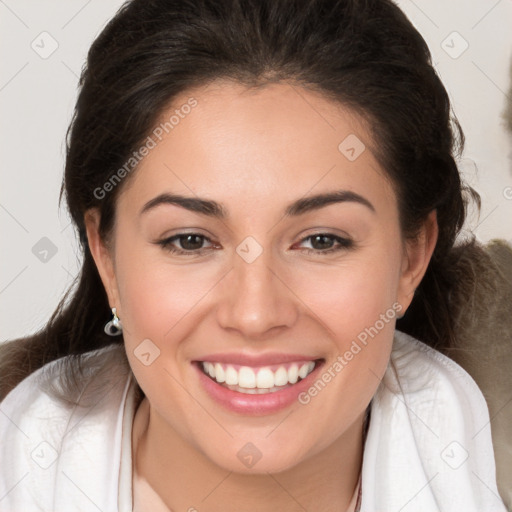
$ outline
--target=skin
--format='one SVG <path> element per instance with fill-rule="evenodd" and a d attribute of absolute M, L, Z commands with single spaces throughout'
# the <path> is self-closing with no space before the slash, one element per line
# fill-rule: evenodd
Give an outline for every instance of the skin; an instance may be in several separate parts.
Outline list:
<path fill-rule="evenodd" d="M 116 222 L 109 245 L 98 237 L 99 211 L 90 209 L 85 216 L 90 247 L 109 298 L 122 321 L 127 354 L 136 379 L 146 395 L 134 420 L 145 426 L 135 455 L 135 467 L 172 510 L 226 511 L 283 510 L 333 511 L 345 510 L 355 489 L 362 462 L 362 423 L 366 407 L 376 391 L 390 358 L 395 320 L 388 323 L 307 406 L 296 403 L 277 413 L 257 416 L 234 413 L 218 405 L 205 392 L 191 363 L 210 353 L 236 351 L 254 354 L 269 352 L 302 353 L 325 359 L 327 367 L 348 349 L 352 341 L 398 301 L 405 312 L 426 269 L 437 239 L 435 211 L 429 216 L 415 241 L 405 241 L 400 230 L 395 191 L 371 150 L 375 143 L 358 116 L 315 92 L 284 83 L 253 89 L 230 82 L 218 82 L 182 94 L 162 119 L 193 95 L 199 103 L 144 159 L 124 186 L 116 204 Z M 144 204 L 164 192 L 207 198 L 223 203 L 230 217 L 221 221 L 168 203 L 141 214 Z M 375 211 L 357 202 L 335 203 L 296 217 L 283 217 L 285 206 L 301 197 L 342 189 L 358 193 L 371 203 Z M 206 249 L 201 256 L 176 255 L 154 242 L 185 231 L 207 236 L 195 244 Z M 349 134 L 355 134 L 367 147 L 355 161 L 349 161 L 337 148 Z M 144 339 L 149 339 L 160 349 L 160 356 L 149 366 L 142 365 L 133 352 Z M 247 236 L 252 236 L 264 250 L 256 260 L 248 264 L 235 250 Z M 332 237 L 323 246 L 306 237 L 323 232 L 351 239 L 355 245 L 324 255 L 326 248 L 340 246 Z M 243 466 L 236 454 L 248 441 L 254 444 L 263 456 L 251 469 Z M 183 248 L 187 240 L 175 241 L 174 247 Z"/>

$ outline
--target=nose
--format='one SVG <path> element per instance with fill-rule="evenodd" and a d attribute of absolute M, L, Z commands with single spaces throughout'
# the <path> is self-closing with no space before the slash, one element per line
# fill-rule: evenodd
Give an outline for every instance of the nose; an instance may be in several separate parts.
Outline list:
<path fill-rule="evenodd" d="M 276 336 L 279 331 L 293 326 L 297 321 L 300 303 L 287 282 L 289 274 L 271 260 L 269 251 L 264 251 L 256 260 L 249 263 L 237 255 L 234 259 L 234 267 L 228 275 L 223 287 L 224 292 L 217 311 L 219 324 L 225 329 L 237 331 L 245 339 L 263 339 L 269 336 Z"/>

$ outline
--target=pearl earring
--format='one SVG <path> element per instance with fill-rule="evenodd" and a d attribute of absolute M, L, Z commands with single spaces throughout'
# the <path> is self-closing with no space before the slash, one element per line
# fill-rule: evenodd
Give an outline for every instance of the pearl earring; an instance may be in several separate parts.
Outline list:
<path fill-rule="evenodd" d="M 106 323 L 104 330 L 105 333 L 110 336 L 119 336 L 122 332 L 122 327 L 121 322 L 116 313 L 116 308 L 112 308 L 113 319 Z"/>

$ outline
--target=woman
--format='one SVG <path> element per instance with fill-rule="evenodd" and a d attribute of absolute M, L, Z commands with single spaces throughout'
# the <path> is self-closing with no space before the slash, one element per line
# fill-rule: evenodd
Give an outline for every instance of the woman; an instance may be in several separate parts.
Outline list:
<path fill-rule="evenodd" d="M 39 335 L 4 348 L 6 391 L 1 417 L 2 510 L 220 510 L 505 511 L 497 490 L 491 436 L 483 427 L 490 419 L 483 395 L 469 375 L 444 355 L 456 341 L 456 305 L 449 299 L 457 284 L 454 241 L 464 221 L 466 198 L 453 155 L 463 138 L 456 122 L 451 123 L 448 96 L 433 69 L 425 42 L 397 7 L 387 0 L 347 1 L 136 1 L 127 2 L 94 43 L 89 54 L 69 138 L 63 190 L 85 252 L 79 283 Z M 472 241 L 463 250 L 479 251 Z"/>

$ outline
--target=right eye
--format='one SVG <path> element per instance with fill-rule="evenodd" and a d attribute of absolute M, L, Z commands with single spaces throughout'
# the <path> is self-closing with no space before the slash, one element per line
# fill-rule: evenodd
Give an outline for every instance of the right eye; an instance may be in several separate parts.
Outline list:
<path fill-rule="evenodd" d="M 204 241 L 206 240 L 211 242 L 209 238 L 198 233 L 181 233 L 157 242 L 157 244 L 163 247 L 167 251 L 177 254 L 186 255 L 197 255 L 201 254 L 212 247 L 206 248 L 202 247 Z M 178 240 L 181 247 L 176 247 L 176 243 Z"/>

